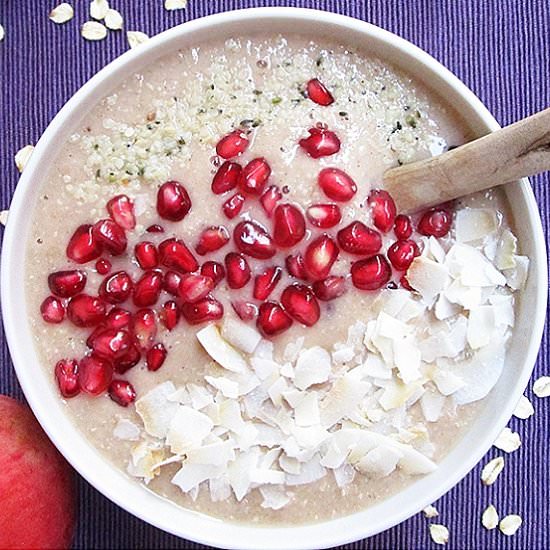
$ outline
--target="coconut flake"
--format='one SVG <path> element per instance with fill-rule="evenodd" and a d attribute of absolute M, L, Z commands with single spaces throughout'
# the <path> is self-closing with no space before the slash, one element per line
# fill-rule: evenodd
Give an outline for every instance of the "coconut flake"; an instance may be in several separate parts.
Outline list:
<path fill-rule="evenodd" d="M 149 36 L 145 33 L 140 31 L 127 31 L 126 35 L 128 43 L 131 49 L 138 47 L 141 44 L 149 40 Z"/>
<path fill-rule="evenodd" d="M 467 337 L 468 343 L 472 349 L 478 349 L 489 344 L 491 340 L 492 333 L 496 322 L 494 312 L 494 307 L 486 305 L 476 307 L 470 310 L 468 321 Z"/>
<path fill-rule="evenodd" d="M 290 362 L 295 362 L 297 358 L 299 353 L 303 347 L 305 339 L 304 337 L 299 337 L 293 342 L 287 344 L 283 353 L 283 360 Z"/>
<path fill-rule="evenodd" d="M 314 384 L 325 382 L 328 378 L 331 371 L 331 358 L 328 352 L 319 346 L 315 346 L 301 351 L 296 362 L 294 383 L 296 387 L 303 390 Z"/>
<path fill-rule="evenodd" d="M 483 468 L 481 474 L 481 479 L 483 484 L 487 486 L 492 485 L 496 480 L 502 471 L 504 467 L 505 463 L 504 457 L 496 457 L 487 463 Z"/>
<path fill-rule="evenodd" d="M 514 268 L 503 270 L 503 273 L 506 278 L 506 284 L 514 290 L 521 290 L 525 285 L 527 279 L 529 264 L 529 258 L 526 256 L 521 256 L 517 255 L 514 256 L 515 266 Z"/>
<path fill-rule="evenodd" d="M 133 476 L 142 478 L 147 485 L 154 477 L 160 473 L 160 468 L 156 465 L 164 459 L 164 451 L 156 446 L 143 441 L 133 448 L 131 452 L 131 457 L 127 467 L 128 473 Z"/>
<path fill-rule="evenodd" d="M 166 437 L 166 443 L 170 448 L 173 453 L 184 454 L 189 450 L 200 446 L 202 442 L 211 431 L 213 426 L 213 422 L 207 415 L 188 406 L 179 406 L 177 411 L 171 421 Z"/>
<path fill-rule="evenodd" d="M 101 23 L 97 21 L 87 21 L 82 25 L 81 30 L 81 34 L 84 39 L 91 41 L 98 41 L 104 39 L 107 35 L 107 28 Z"/>
<path fill-rule="evenodd" d="M 423 510 L 423 512 L 426 518 L 431 519 L 439 516 L 439 513 L 435 506 L 431 505 L 427 505 Z"/>
<path fill-rule="evenodd" d="M 247 364 L 243 356 L 222 338 L 218 329 L 215 324 L 211 324 L 197 332 L 196 336 L 200 343 L 211 358 L 224 368 L 233 372 L 244 372 L 247 368 Z"/>
<path fill-rule="evenodd" d="M 355 475 L 355 470 L 350 464 L 344 464 L 337 468 L 332 470 L 337 486 L 341 489 L 353 482 Z"/>
<path fill-rule="evenodd" d="M 408 384 L 418 379 L 421 375 L 420 371 L 421 353 L 419 349 L 416 345 L 413 338 L 409 337 L 410 338 L 397 339 L 393 341 L 393 347 L 394 363 L 398 370 L 400 376 L 404 383 Z"/>
<path fill-rule="evenodd" d="M 467 208 L 463 208 L 456 213 L 455 220 L 455 233 L 457 241 L 467 243 L 483 239 L 487 236 L 496 231 L 498 227 L 498 222 L 495 210 L 482 208 L 478 209 Z"/>
<path fill-rule="evenodd" d="M 320 417 L 319 404 L 317 392 L 313 391 L 307 393 L 296 407 L 294 412 L 295 416 L 295 421 L 297 426 L 307 426 L 318 425 L 320 422 Z"/>
<path fill-rule="evenodd" d="M 209 479 L 218 477 L 222 472 L 222 468 L 216 466 L 201 464 L 192 464 L 185 462 L 171 480 L 171 482 L 179 487 L 183 492 L 188 493 L 198 487 L 203 482 Z"/>
<path fill-rule="evenodd" d="M 371 386 L 368 382 L 357 381 L 353 376 L 346 374 L 341 378 L 336 380 L 329 392 L 324 396 L 320 404 L 320 408 L 321 426 L 330 427 L 352 412 L 360 403 Z"/>
<path fill-rule="evenodd" d="M 515 256 L 517 251 L 517 239 L 510 230 L 506 229 L 502 232 L 501 237 L 497 245 L 494 262 L 496 267 L 500 270 L 511 269 L 516 266 Z"/>
<path fill-rule="evenodd" d="M 90 15 L 93 19 L 100 20 L 104 19 L 109 9 L 109 5 L 108 0 L 91 0 L 89 8 Z"/>
<path fill-rule="evenodd" d="M 526 419 L 534 414 L 534 410 L 533 406 L 528 398 L 524 395 L 522 395 L 514 411 L 513 415 L 520 419 Z"/>
<path fill-rule="evenodd" d="M 472 287 L 503 286 L 506 282 L 505 278 L 480 251 L 473 247 L 468 245 L 457 243 L 452 246 L 446 257 L 445 265 L 447 266 L 452 277 L 459 280 L 465 287 Z"/>
<path fill-rule="evenodd" d="M 493 445 L 499 449 L 505 452 L 510 453 L 515 451 L 521 446 L 521 442 L 519 434 L 515 432 L 512 432 L 510 428 L 506 427 L 503 430 L 497 438 Z"/>
<path fill-rule="evenodd" d="M 502 533 L 507 536 L 513 536 L 522 525 L 522 518 L 518 515 L 513 514 L 505 516 L 499 523 L 499 528 Z"/>
<path fill-rule="evenodd" d="M 185 452 L 188 464 L 202 464 L 214 466 L 222 466 L 226 468 L 228 462 L 235 459 L 235 453 L 233 448 L 234 444 L 233 440 L 230 439 L 225 441 L 220 441 L 199 447 L 191 448 Z"/>
<path fill-rule="evenodd" d="M 15 163 L 19 172 L 22 173 L 30 158 L 34 150 L 34 145 L 26 145 L 18 151 L 15 155 Z"/>
<path fill-rule="evenodd" d="M 236 458 L 229 466 L 227 470 L 227 476 L 236 499 L 240 502 L 247 493 L 251 484 L 251 474 L 256 468 L 259 456 L 259 447 L 254 447 L 248 452 L 239 454 Z"/>
<path fill-rule="evenodd" d="M 0 24 L 0 42 L 4 39 L 5 35 L 5 31 L 3 25 Z"/>
<path fill-rule="evenodd" d="M 117 10 L 109 8 L 107 11 L 104 18 L 104 22 L 106 27 L 111 30 L 118 30 L 122 29 L 123 25 L 123 17 Z"/>
<path fill-rule="evenodd" d="M 536 380 L 533 386 L 533 391 L 536 396 L 540 398 L 550 397 L 550 376 L 542 376 Z"/>
<path fill-rule="evenodd" d="M 414 259 L 407 272 L 407 279 L 412 287 L 421 295 L 426 302 L 432 302 L 435 297 L 448 285 L 449 275 L 447 267 L 420 255 Z"/>
<path fill-rule="evenodd" d="M 4 226 L 6 226 L 8 220 L 8 216 L 9 212 L 8 210 L 2 210 L 4 211 L 0 211 L 0 224 Z"/>
<path fill-rule="evenodd" d="M 443 545 L 447 544 L 449 537 L 449 532 L 447 527 L 441 524 L 436 524 L 434 523 L 429 526 L 430 531 L 430 535 L 432 539 L 436 544 Z"/>
<path fill-rule="evenodd" d="M 495 507 L 493 505 L 489 505 L 485 510 L 482 515 L 481 522 L 484 527 L 488 530 L 491 530 L 496 528 L 499 522 L 499 517 Z"/>
<path fill-rule="evenodd" d="M 179 405 L 168 400 L 168 396 L 174 393 L 176 388 L 172 382 L 168 381 L 157 386 L 150 391 L 137 401 L 135 405 L 136 411 L 141 418 L 147 433 L 153 436 L 161 438 L 165 438 L 172 419 L 179 409 Z"/>
<path fill-rule="evenodd" d="M 385 477 L 394 471 L 399 461 L 403 456 L 399 449 L 381 445 L 369 451 L 354 465 L 358 471 L 370 477 Z"/>
<path fill-rule="evenodd" d="M 73 7 L 69 4 L 64 2 L 60 4 L 51 10 L 49 14 L 49 19 L 58 24 L 62 24 L 72 19 L 74 15 Z"/>
<path fill-rule="evenodd" d="M 262 339 L 261 335 L 258 331 L 241 321 L 234 318 L 227 317 L 223 322 L 221 334 L 224 339 L 236 348 L 248 354 L 252 354 Z"/>
<path fill-rule="evenodd" d="M 269 486 L 260 487 L 259 490 L 263 498 L 261 505 L 262 508 L 267 508 L 275 510 L 279 510 L 288 504 L 291 500 L 291 493 L 284 490 L 284 486 L 271 485 Z"/>
<path fill-rule="evenodd" d="M 239 395 L 239 384 L 236 382 L 225 377 L 219 377 L 205 376 L 204 379 L 211 385 L 222 393 L 225 397 L 230 398 L 236 399 Z"/>
<path fill-rule="evenodd" d="M 317 481 L 326 475 L 326 470 L 320 463 L 320 459 L 319 455 L 315 455 L 312 459 L 302 464 L 301 473 L 296 475 L 292 474 L 286 474 L 286 484 L 289 486 L 305 485 Z"/>
<path fill-rule="evenodd" d="M 113 431 L 113 436 L 118 439 L 130 441 L 134 441 L 138 440 L 141 432 L 139 427 L 128 419 L 122 418 L 118 420 L 118 421 Z"/>
<path fill-rule="evenodd" d="M 441 416 L 441 415 L 445 401 L 445 396 L 439 393 L 430 391 L 425 391 L 420 399 L 421 408 L 423 415 L 427 422 L 436 422 Z"/>
<path fill-rule="evenodd" d="M 165 9 L 170 11 L 175 10 L 181 9 L 185 9 L 187 5 L 188 0 L 165 0 L 164 5 Z"/>

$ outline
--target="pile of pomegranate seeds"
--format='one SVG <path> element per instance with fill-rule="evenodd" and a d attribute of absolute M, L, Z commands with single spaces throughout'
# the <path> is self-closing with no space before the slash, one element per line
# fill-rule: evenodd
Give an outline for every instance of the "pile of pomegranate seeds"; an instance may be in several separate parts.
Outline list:
<path fill-rule="evenodd" d="M 414 233 L 441 238 L 451 230 L 452 212 L 448 204 L 423 212 L 416 224 L 411 217 L 398 213 L 392 197 L 384 190 L 374 188 L 364 200 L 363 218 L 342 222 L 344 205 L 353 199 L 359 189 L 351 176 L 336 166 L 324 167 L 312 176 L 327 201 L 311 204 L 304 210 L 298 203 L 282 202 L 284 189 L 271 182 L 272 170 L 268 158 L 257 157 L 241 164 L 238 159 L 250 147 L 249 131 L 235 130 L 221 138 L 215 149 L 223 161 L 210 182 L 213 195 L 222 197 L 221 211 L 228 221 L 245 214 L 234 223 L 205 226 L 190 244 L 176 235 L 161 240 L 166 228 L 158 224 L 149 225 L 132 250 L 128 250 L 128 234 L 137 228 L 133 202 L 127 195 L 114 196 L 106 204 L 107 217 L 77 227 L 66 246 L 66 257 L 83 268 L 52 272 L 47 279 L 50 292 L 39 308 L 45 322 L 56 324 L 67 321 L 88 332 L 86 342 L 89 351 L 82 359 L 59 359 L 54 372 L 61 394 L 68 399 L 82 392 L 93 396 L 107 394 L 118 404 L 126 407 L 136 399 L 136 391 L 123 375 L 142 361 L 150 372 L 162 368 L 169 352 L 157 338 L 159 329 L 174 330 L 182 320 L 191 326 L 220 319 L 224 314 L 224 306 L 214 295 L 222 280 L 230 291 L 240 291 L 229 303 L 243 322 L 254 322 L 262 334 L 268 338 L 286 331 L 296 322 L 311 328 L 326 311 L 323 303 L 337 299 L 353 288 L 363 291 L 402 287 L 412 291 L 405 274 L 420 250 Z M 156 207 L 159 218 L 170 223 L 183 221 L 193 206 L 186 187 L 177 181 L 167 181 L 158 188 Z M 320 123 L 307 130 L 308 136 L 298 140 L 299 153 L 317 159 L 338 153 L 343 144 L 337 134 Z M 325 107 L 336 101 L 326 86 L 315 78 L 305 84 L 305 93 L 313 103 Z M 119 256 L 142 270 L 137 276 L 125 270 L 114 270 L 111 258 Z M 255 219 L 245 207 L 257 201 L 268 223 Z M 92 270 L 103 277 L 96 291 L 86 287 Z M 348 276 L 332 272 L 337 260 L 348 267 Z M 223 264 L 208 256 L 226 248 Z M 278 265 L 275 256 L 289 250 L 283 265 Z M 393 230 L 394 238 L 387 248 L 384 242 Z M 370 218 L 373 228 L 365 224 Z"/>

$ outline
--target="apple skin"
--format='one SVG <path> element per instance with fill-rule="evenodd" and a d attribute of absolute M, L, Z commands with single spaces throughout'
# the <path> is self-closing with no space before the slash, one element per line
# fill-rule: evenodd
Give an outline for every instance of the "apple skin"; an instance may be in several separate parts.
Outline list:
<path fill-rule="evenodd" d="M 9 397 L 0 395 L 0 548 L 19 549 L 60 549 L 69 548 L 74 532 L 76 506 L 75 495 L 74 472 L 47 437 L 28 407 Z"/>

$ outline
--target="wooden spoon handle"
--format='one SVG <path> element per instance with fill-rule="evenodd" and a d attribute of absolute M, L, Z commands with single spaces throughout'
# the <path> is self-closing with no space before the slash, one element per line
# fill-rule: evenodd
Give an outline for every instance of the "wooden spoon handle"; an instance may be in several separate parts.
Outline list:
<path fill-rule="evenodd" d="M 503 184 L 515 181 L 523 177 L 550 170 L 550 108 L 534 115 L 435 157 L 394 168 L 384 174 L 384 186 L 394 198 L 400 210 L 413 211 L 445 202 L 452 199 Z"/>

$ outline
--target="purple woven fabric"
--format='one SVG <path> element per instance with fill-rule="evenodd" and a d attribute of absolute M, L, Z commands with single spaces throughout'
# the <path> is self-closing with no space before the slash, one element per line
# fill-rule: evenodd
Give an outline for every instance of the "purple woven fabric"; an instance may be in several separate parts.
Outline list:
<path fill-rule="evenodd" d="M 376 24 L 410 40 L 433 55 L 462 79 L 492 111 L 501 124 L 509 123 L 550 106 L 550 2 L 543 0 L 309 0 L 283 1 L 245 0 L 189 0 L 188 10 L 172 12 L 163 10 L 163 0 L 111 0 L 111 4 L 124 15 L 126 28 L 154 35 L 179 23 L 209 14 L 238 8 L 274 5 L 316 8 L 345 14 Z M 35 142 L 64 102 L 97 71 L 128 48 L 123 33 L 111 33 L 103 42 L 91 43 L 80 38 L 79 27 L 87 18 L 88 0 L 74 0 L 75 20 L 61 26 L 54 25 L 46 16 L 57 0 L 0 0 L 0 22 L 7 32 L 4 41 L 0 43 L 0 191 L 0 207 L 7 208 L 18 178 L 13 159 L 14 153 L 25 144 Z M 532 396 L 531 383 L 526 394 L 532 398 L 537 414 L 527 421 L 511 420 L 511 427 L 521 433 L 522 447 L 507 459 L 506 467 L 496 484 L 488 488 L 480 486 L 480 465 L 456 487 L 436 503 L 441 515 L 437 520 L 448 526 L 451 536 L 447 549 L 550 549 L 550 520 L 549 427 L 550 399 L 542 400 Z M 74 548 L 204 548 L 199 545 L 166 534 L 140 521 L 112 504 L 81 479 L 79 485 L 80 504 L 78 528 L 74 542 Z M 429 538 L 428 520 L 419 515 L 382 534 L 343 548 L 350 549 L 413 549 L 436 548 Z M 479 516 L 489 503 L 495 504 L 501 514 L 518 513 L 524 518 L 524 525 L 514 537 L 506 537 L 496 530 L 489 532 L 481 527 Z M 2 333 L 0 337 L 0 392 L 22 398 Z M 532 180 L 548 237 L 550 217 L 550 181 L 548 175 Z M 548 334 L 546 329 L 535 375 L 550 374 Z M 493 448 L 483 462 L 496 454 Z"/>

